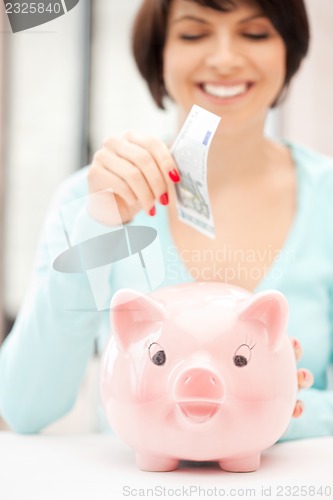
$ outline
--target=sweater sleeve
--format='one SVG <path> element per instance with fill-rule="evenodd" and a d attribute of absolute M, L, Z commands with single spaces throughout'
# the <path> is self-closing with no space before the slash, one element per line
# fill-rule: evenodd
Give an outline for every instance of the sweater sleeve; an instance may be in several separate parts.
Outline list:
<path fill-rule="evenodd" d="M 300 418 L 292 419 L 286 433 L 282 437 L 280 441 L 333 435 L 333 223 L 333 206 L 332 202 L 333 184 L 333 164 L 330 158 L 318 190 L 318 198 L 316 202 L 316 206 L 318 210 L 318 225 L 321 229 L 323 245 L 326 251 L 328 265 L 327 270 L 327 279 L 329 283 L 329 294 L 330 314 L 329 318 L 330 326 L 330 337 L 328 343 L 330 350 L 329 361 L 326 367 L 327 378 L 326 389 L 315 388 L 316 380 L 313 388 L 300 391 L 298 397 L 304 404 L 304 411 Z M 314 339 L 313 350 L 313 355 L 316 356 L 315 341 Z M 298 365 L 302 366 L 302 359 Z"/>
<path fill-rule="evenodd" d="M 298 398 L 304 402 L 304 411 L 300 418 L 292 419 L 286 433 L 282 436 L 281 441 L 291 440 L 316 437 L 333 435 L 333 293 L 331 293 L 331 322 L 331 337 L 330 342 L 331 348 L 330 363 L 327 367 L 327 389 L 312 388 L 300 391 Z"/>
<path fill-rule="evenodd" d="M 0 414 L 14 431 L 25 433 L 35 433 L 64 415 L 72 408 L 88 362 L 93 352 L 102 313 L 96 310 L 93 296 L 86 273 L 64 273 L 54 270 L 52 253 L 66 249 L 66 240 L 59 216 L 61 205 L 73 200 L 76 194 L 72 186 L 61 189 L 54 207 L 47 217 L 42 237 L 38 247 L 36 263 L 32 276 L 30 286 L 12 331 L 5 340 L 0 350 Z M 82 183 L 82 173 L 79 182 Z"/>
<path fill-rule="evenodd" d="M 333 390 L 327 390 L 309 389 L 304 391 L 299 395 L 304 404 L 304 411 L 301 417 L 292 419 L 287 431 L 282 437 L 280 441 L 294 440 L 299 439 L 333 435 Z"/>

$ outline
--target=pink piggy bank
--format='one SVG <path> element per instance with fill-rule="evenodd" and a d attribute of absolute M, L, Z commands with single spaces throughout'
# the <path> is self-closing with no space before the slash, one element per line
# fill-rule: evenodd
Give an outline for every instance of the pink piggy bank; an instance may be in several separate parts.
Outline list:
<path fill-rule="evenodd" d="M 159 289 L 148 295 L 143 295 L 131 290 L 120 290 L 114 296 L 111 306 L 112 335 L 103 354 L 101 370 L 101 396 L 107 417 L 115 432 L 136 451 L 136 460 L 140 469 L 152 471 L 168 471 L 176 469 L 180 460 L 205 461 L 217 461 L 222 469 L 235 472 L 255 471 L 259 466 L 261 451 L 275 443 L 287 428 L 296 402 L 297 382 L 295 356 L 286 332 L 288 309 L 286 298 L 278 291 L 266 291 L 253 295 L 243 289 L 219 283 L 200 282 Z"/>

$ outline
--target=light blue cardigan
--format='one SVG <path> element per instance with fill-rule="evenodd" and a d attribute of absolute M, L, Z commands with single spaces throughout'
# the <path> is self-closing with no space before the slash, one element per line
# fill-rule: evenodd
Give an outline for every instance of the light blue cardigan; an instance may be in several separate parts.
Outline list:
<path fill-rule="evenodd" d="M 148 217 L 141 212 L 130 225 L 150 225 L 157 230 L 158 239 L 142 252 L 145 268 L 137 253 L 110 265 L 84 273 L 74 274 L 59 273 L 52 266 L 55 257 L 68 248 L 68 237 L 72 244 L 111 230 L 87 217 L 84 208 L 87 195 L 87 167 L 71 176 L 61 187 L 49 212 L 39 247 L 30 287 L 12 331 L 0 349 L 0 413 L 14 430 L 25 433 L 34 433 L 67 413 L 74 403 L 89 360 L 93 354 L 96 340 L 101 349 L 109 333 L 109 314 L 107 310 L 111 296 L 118 288 L 129 287 L 144 290 L 191 280 L 171 240 L 165 207 L 159 206 L 156 217 Z M 327 373 L 333 361 L 333 164 L 331 160 L 299 146 L 289 144 L 297 171 L 298 187 L 298 209 L 292 228 L 281 252 L 255 291 L 274 288 L 286 294 L 290 307 L 289 334 L 300 339 L 304 352 L 300 365 L 311 369 L 315 378 L 314 387 L 300 394 L 306 410 L 300 419 L 293 419 L 283 439 L 292 439 L 333 434 L 333 389 L 328 387 Z"/>

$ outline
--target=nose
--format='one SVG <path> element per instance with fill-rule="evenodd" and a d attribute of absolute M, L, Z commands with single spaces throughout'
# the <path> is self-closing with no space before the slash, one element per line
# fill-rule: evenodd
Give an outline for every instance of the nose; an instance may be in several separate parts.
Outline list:
<path fill-rule="evenodd" d="M 209 52 L 206 58 L 206 62 L 209 67 L 222 73 L 228 73 L 237 69 L 241 67 L 243 63 L 243 56 L 237 42 L 233 39 L 231 35 L 225 33 L 217 37 L 213 41 Z"/>
<path fill-rule="evenodd" d="M 217 401 L 222 402 L 224 395 L 224 390 L 222 382 L 217 374 L 212 370 L 205 368 L 194 368 L 184 371 L 176 380 L 174 393 L 176 401 L 201 400 Z"/>

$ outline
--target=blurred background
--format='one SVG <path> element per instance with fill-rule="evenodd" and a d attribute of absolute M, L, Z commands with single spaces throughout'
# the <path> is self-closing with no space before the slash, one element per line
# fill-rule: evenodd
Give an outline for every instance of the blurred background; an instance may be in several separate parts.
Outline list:
<path fill-rule="evenodd" d="M 157 110 L 136 70 L 130 54 L 129 37 L 130 25 L 141 0 L 80 0 L 79 4 L 65 15 L 47 24 L 13 35 L 1 1 L 0 60 L 0 336 L 0 342 L 9 330 L 27 288 L 33 262 L 39 231 L 52 194 L 66 176 L 90 162 L 94 152 L 109 134 L 120 134 L 128 129 L 139 129 L 163 138 L 169 136 L 174 127 L 175 114 L 172 106 L 165 112 Z M 326 154 L 333 155 L 332 125 L 333 107 L 333 35 L 331 24 L 333 17 L 333 0 L 306 0 L 311 23 L 312 41 L 310 53 L 292 86 L 285 104 L 268 118 L 267 134 L 299 142 Z"/>

